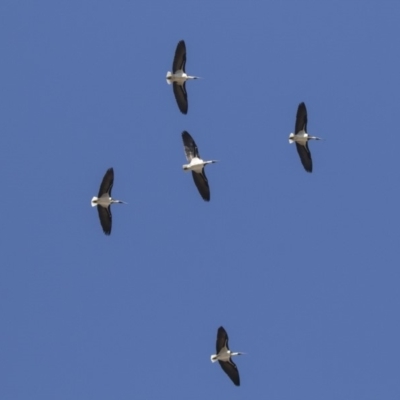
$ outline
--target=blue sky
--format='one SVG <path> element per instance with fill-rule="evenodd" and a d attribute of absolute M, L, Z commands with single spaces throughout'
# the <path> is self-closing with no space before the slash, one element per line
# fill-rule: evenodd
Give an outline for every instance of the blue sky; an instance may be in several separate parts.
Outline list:
<path fill-rule="evenodd" d="M 88 399 L 250 399 L 398 399 L 400 395 L 399 240 L 398 140 L 400 3 L 371 1 L 324 2 L 181 2 L 147 1 L 0 2 L 1 75 L 0 80 L 0 165 L 3 173 L 0 286 L 0 398 L 5 400 Z M 211 189 L 211 203 L 202 201 L 189 175 L 181 170 L 185 160 L 181 137 L 182 130 L 191 132 L 204 158 L 221 160 L 206 169 Z M 205 78 L 188 84 L 189 115 L 181 115 L 166 79 L 177 43 L 183 38 L 187 46 L 187 72 Z M 294 146 L 288 144 L 288 134 L 293 131 L 297 106 L 304 100 L 309 114 L 308 131 L 327 140 L 310 144 L 315 169 L 311 175 L 304 172 Z M 89 206 L 105 172 L 111 165 L 115 171 L 114 196 L 129 203 L 113 207 L 113 232 L 109 238 L 102 233 L 96 210 Z M 217 364 L 210 362 L 220 324 L 229 332 L 231 349 L 248 353 L 236 360 L 241 376 L 241 387 L 235 387 Z"/>

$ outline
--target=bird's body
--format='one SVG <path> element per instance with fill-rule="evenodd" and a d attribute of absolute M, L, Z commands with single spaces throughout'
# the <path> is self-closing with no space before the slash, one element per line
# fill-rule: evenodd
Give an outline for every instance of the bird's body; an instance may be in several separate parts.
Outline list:
<path fill-rule="evenodd" d="M 308 134 L 309 133 L 303 132 L 305 131 L 301 131 L 296 134 L 291 133 L 289 137 L 289 143 L 294 143 L 292 142 L 298 143 L 304 146 L 310 138 Z"/>
<path fill-rule="evenodd" d="M 198 79 L 198 77 L 189 75 L 185 73 L 186 55 L 186 47 L 185 43 L 182 39 L 178 44 L 176 49 L 172 68 L 172 72 L 168 71 L 166 77 L 167 84 L 173 84 L 173 90 L 176 100 L 178 106 L 180 110 L 183 114 L 187 114 L 188 110 L 188 103 L 186 87 L 186 81 L 189 80 Z"/>
<path fill-rule="evenodd" d="M 220 365 L 224 371 L 230 378 L 236 386 L 240 386 L 240 379 L 238 370 L 236 364 L 230 359 L 234 356 L 239 356 L 245 353 L 239 352 L 230 352 L 228 345 L 228 337 L 227 333 L 221 325 L 218 330 L 217 334 L 216 349 L 216 353 L 210 357 L 212 363 L 218 361 Z"/>
<path fill-rule="evenodd" d="M 112 216 L 110 206 L 115 203 L 126 204 L 126 203 L 120 200 L 112 199 L 111 194 L 114 178 L 114 173 L 113 168 L 109 168 L 103 178 L 99 191 L 98 196 L 94 196 L 91 201 L 92 208 L 93 207 L 97 206 L 99 215 L 100 222 L 104 232 L 107 236 L 111 234 L 112 220 Z"/>
<path fill-rule="evenodd" d="M 182 166 L 184 171 L 192 171 L 193 179 L 198 190 L 200 194 L 205 201 L 210 201 L 210 191 L 207 178 L 205 174 L 204 167 L 208 164 L 216 163 L 218 161 L 214 160 L 204 161 L 200 157 L 196 143 L 188 132 L 182 132 L 182 136 L 186 158 L 189 163 Z"/>
<path fill-rule="evenodd" d="M 312 162 L 311 153 L 308 147 L 308 140 L 321 140 L 321 138 L 314 136 L 309 135 L 307 132 L 307 110 L 304 102 L 299 104 L 296 116 L 295 133 L 291 133 L 289 136 L 289 143 L 296 143 L 296 147 L 302 163 L 306 171 L 311 173 L 313 165 Z"/>
<path fill-rule="evenodd" d="M 171 73 L 169 70 L 167 73 L 166 80 L 168 84 L 172 84 L 173 82 L 177 82 L 178 84 L 182 84 L 187 80 L 195 79 L 199 79 L 199 77 L 187 75 L 184 71 L 180 70 L 179 70 L 174 73 Z"/>
<path fill-rule="evenodd" d="M 242 353 L 236 352 L 232 352 L 225 347 L 226 348 L 221 349 L 219 353 L 211 356 L 211 360 L 213 363 L 217 361 L 221 361 L 226 362 L 231 360 L 231 357 L 239 355 L 243 354 Z"/>
<path fill-rule="evenodd" d="M 205 161 L 197 157 L 193 157 L 189 164 L 184 164 L 183 167 L 184 170 L 187 171 L 189 170 L 198 173 L 202 173 L 204 166 L 208 164 L 214 163 L 217 161 Z"/>
<path fill-rule="evenodd" d="M 113 199 L 106 194 L 99 198 L 94 196 L 91 201 L 91 203 L 92 207 L 97 206 L 105 207 L 106 208 L 110 206 L 111 204 L 116 203 L 122 203 L 121 201 Z"/>

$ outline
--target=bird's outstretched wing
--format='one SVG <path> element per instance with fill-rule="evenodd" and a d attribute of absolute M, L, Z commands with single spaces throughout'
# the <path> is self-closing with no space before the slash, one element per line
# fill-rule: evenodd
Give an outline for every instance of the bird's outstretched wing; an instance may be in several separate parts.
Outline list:
<path fill-rule="evenodd" d="M 236 365 L 235 364 L 230 358 L 229 361 L 223 362 L 225 361 L 219 361 L 220 366 L 221 366 L 225 373 L 229 376 L 232 381 L 236 386 L 240 386 L 240 381 L 239 372 Z"/>
<path fill-rule="evenodd" d="M 187 114 L 188 110 L 188 103 L 186 87 L 186 81 L 181 84 L 177 82 L 173 82 L 173 90 L 176 101 L 179 109 L 183 114 Z"/>
<path fill-rule="evenodd" d="M 180 70 L 184 71 L 185 73 L 186 55 L 186 48 L 184 40 L 180 40 L 178 44 L 176 49 L 172 67 L 173 73 L 175 73 Z"/>
<path fill-rule="evenodd" d="M 306 171 L 310 173 L 312 172 L 312 160 L 310 151 L 308 147 L 308 143 L 307 141 L 305 145 L 304 145 L 297 143 L 296 142 L 296 147 L 302 164 Z"/>
<path fill-rule="evenodd" d="M 197 146 L 194 140 L 190 134 L 186 131 L 182 131 L 182 137 L 183 141 L 185 154 L 188 162 L 190 163 L 193 158 L 196 157 L 200 158 L 200 157 Z"/>
<path fill-rule="evenodd" d="M 103 231 L 106 235 L 110 235 L 111 234 L 112 222 L 112 216 L 110 206 L 106 208 L 103 207 L 99 205 L 97 207 L 100 221 Z"/>
<path fill-rule="evenodd" d="M 219 353 L 225 346 L 229 351 L 228 342 L 228 335 L 225 329 L 221 326 L 221 328 L 220 326 L 217 333 L 216 348 L 216 354 L 220 354 Z"/>
<path fill-rule="evenodd" d="M 301 131 L 304 130 L 304 132 L 307 132 L 307 110 L 304 102 L 303 102 L 299 104 L 296 116 L 295 131 L 294 133 L 296 134 Z"/>
<path fill-rule="evenodd" d="M 107 193 L 108 193 L 111 198 L 111 192 L 114 180 L 114 173 L 113 168 L 109 168 L 105 174 L 101 183 L 98 195 L 98 198 Z"/>
<path fill-rule="evenodd" d="M 204 168 L 203 168 L 201 173 L 199 173 L 192 171 L 192 173 L 193 179 L 198 190 L 200 194 L 205 201 L 210 201 L 210 191 L 208 182 L 207 178 L 205 174 Z"/>

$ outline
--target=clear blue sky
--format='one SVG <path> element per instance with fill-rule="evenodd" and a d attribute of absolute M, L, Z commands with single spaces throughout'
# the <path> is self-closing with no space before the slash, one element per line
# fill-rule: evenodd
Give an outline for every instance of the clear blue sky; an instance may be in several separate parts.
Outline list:
<path fill-rule="evenodd" d="M 303 2 L 105 1 L 2 1 L 0 5 L 0 163 L 2 172 L 0 298 L 0 400 L 219 399 L 396 400 L 400 398 L 399 362 L 400 356 L 399 150 L 400 72 L 400 3 L 380 1 Z M 181 137 L 182 130 L 190 131 L 205 158 L 221 160 L 206 169 L 211 189 L 211 203 L 202 201 L 189 174 L 181 171 L 185 160 Z M 189 115 L 181 115 L 166 79 L 177 43 L 183 38 L 187 46 L 187 71 L 204 79 L 188 83 Z M 113 207 L 113 233 L 106 237 L 90 204 L 108 167 L 115 167 L 114 196 L 129 203 Z M 303 100 L 308 107 L 308 131 L 327 140 L 310 144 L 315 172 L 307 175 L 288 136 L 293 130 L 297 105 Z M 248 353 L 236 360 L 241 376 L 241 387 L 235 387 L 217 364 L 210 362 L 219 325 L 228 329 L 231 349 Z"/>

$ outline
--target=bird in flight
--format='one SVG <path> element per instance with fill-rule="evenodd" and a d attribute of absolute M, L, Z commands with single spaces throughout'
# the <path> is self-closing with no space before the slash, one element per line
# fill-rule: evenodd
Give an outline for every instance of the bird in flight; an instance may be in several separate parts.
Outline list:
<path fill-rule="evenodd" d="M 176 100 L 178 106 L 180 110 L 183 114 L 187 114 L 188 110 L 188 101 L 186 87 L 186 80 L 194 79 L 198 79 L 200 77 L 187 75 L 185 71 L 186 57 L 186 48 L 185 43 L 182 39 L 178 44 L 176 49 L 172 67 L 172 73 L 168 70 L 166 77 L 167 83 L 173 85 L 173 90 Z"/>
<path fill-rule="evenodd" d="M 98 195 L 98 197 L 93 197 L 91 201 L 92 208 L 93 207 L 97 206 L 100 222 L 103 230 L 106 235 L 110 235 L 112 226 L 112 216 L 110 208 L 111 204 L 115 203 L 128 204 L 123 201 L 112 199 L 111 194 L 112 189 L 114 180 L 114 172 L 113 168 L 109 168 L 105 174 L 101 183 Z"/>
<path fill-rule="evenodd" d="M 228 335 L 225 329 L 221 326 L 218 330 L 217 334 L 216 347 L 216 354 L 211 355 L 211 362 L 216 362 L 217 360 L 224 371 L 226 373 L 236 386 L 240 386 L 240 380 L 238 368 L 231 358 L 235 356 L 241 355 L 245 353 L 237 352 L 230 352 L 228 344 Z"/>
<path fill-rule="evenodd" d="M 186 157 L 189 164 L 183 164 L 183 171 L 192 171 L 193 180 L 200 194 L 205 201 L 210 201 L 210 191 L 208 182 L 207 178 L 205 174 L 204 167 L 208 164 L 216 163 L 216 160 L 205 161 L 200 158 L 199 152 L 197 146 L 195 142 L 191 136 L 187 131 L 183 131 L 182 136 L 184 147 Z"/>
<path fill-rule="evenodd" d="M 307 110 L 304 102 L 299 104 L 296 117 L 295 129 L 295 133 L 291 133 L 289 136 L 289 143 L 296 143 L 296 148 L 303 166 L 307 172 L 311 173 L 313 168 L 311 154 L 308 145 L 308 140 L 321 140 L 321 138 L 314 136 L 310 136 L 307 132 Z"/>

